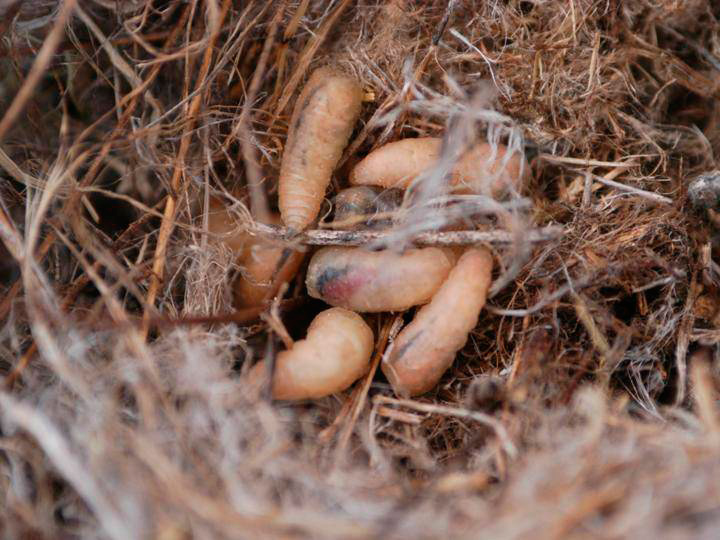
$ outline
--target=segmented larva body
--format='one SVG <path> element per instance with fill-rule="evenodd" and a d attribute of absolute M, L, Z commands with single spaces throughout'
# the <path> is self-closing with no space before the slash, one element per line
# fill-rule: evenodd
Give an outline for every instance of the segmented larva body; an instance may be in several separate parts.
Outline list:
<path fill-rule="evenodd" d="M 388 214 L 398 208 L 402 201 L 402 191 L 397 189 L 384 189 L 371 186 L 356 186 L 341 190 L 334 198 L 334 222 L 348 229 L 368 227 L 375 228 L 389 225 L 392 221 L 389 215 L 376 220 L 379 215 Z"/>
<path fill-rule="evenodd" d="M 241 274 L 234 284 L 233 291 L 237 308 L 258 306 L 269 301 L 276 295 L 283 283 L 289 282 L 296 274 L 303 261 L 305 253 L 298 251 L 289 251 L 283 244 L 257 237 L 253 237 L 248 240 L 243 254 L 238 262 L 241 267 Z M 284 256 L 283 266 L 279 266 Z"/>
<path fill-rule="evenodd" d="M 317 70 L 312 74 L 298 99 L 292 116 L 282 160 L 279 181 L 279 208 L 283 222 L 291 230 L 302 231 L 317 218 L 333 171 L 339 160 L 352 132 L 361 110 L 363 94 L 361 86 L 353 78 L 326 67 Z"/>
<path fill-rule="evenodd" d="M 441 155 L 442 143 L 441 138 L 421 138 L 405 139 L 389 143 L 373 151 L 355 166 L 350 175 L 350 184 L 355 185 L 372 185 L 386 187 L 407 188 L 420 174 L 427 171 L 436 164 Z M 450 184 L 456 187 L 456 191 L 464 192 L 487 193 L 498 197 L 511 188 L 519 189 L 530 173 L 530 168 L 523 155 L 516 153 L 509 156 L 507 147 L 498 144 L 495 150 L 489 143 L 479 143 L 466 152 L 455 165 L 451 173 Z"/>
<path fill-rule="evenodd" d="M 298 400 L 324 397 L 344 390 L 367 372 L 373 348 L 374 338 L 373 332 L 360 315 L 341 308 L 332 308 L 319 313 L 309 326 L 306 338 L 296 342 L 291 349 L 278 353 L 272 383 L 272 398 L 282 400 Z M 257 381 L 265 373 L 265 367 L 262 362 L 253 367 L 249 376 L 249 381 Z"/>
<path fill-rule="evenodd" d="M 429 303 L 420 309 L 411 323 L 401 331 L 394 343 L 390 356 L 383 361 L 382 369 L 398 396 L 416 396 L 432 389 L 452 363 L 456 354 L 466 343 L 469 333 L 476 326 L 480 312 L 485 303 L 488 289 L 491 283 L 492 257 L 486 250 L 471 248 L 462 255 L 444 283 Z"/>
<path fill-rule="evenodd" d="M 410 249 L 401 254 L 389 250 L 379 251 L 368 251 L 361 248 L 343 247 L 326 247 L 316 252 L 310 262 L 306 279 L 306 283 L 309 295 L 322 300 L 329 304 L 360 312 L 403 311 L 413 306 L 428 302 L 444 282 L 456 260 L 455 255 L 451 249 L 435 248 Z"/>
<path fill-rule="evenodd" d="M 296 274 L 304 258 L 304 252 L 296 251 L 286 252 L 286 247 L 281 243 L 248 234 L 244 228 L 239 227 L 222 202 L 214 198 L 211 202 L 207 229 L 212 233 L 220 236 L 220 240 L 236 255 L 236 262 L 242 271 L 232 286 L 236 308 L 241 308 L 258 306 L 272 299 L 283 283 L 290 281 Z M 280 216 L 272 215 L 270 220 L 271 224 L 280 224 Z M 284 256 L 281 268 L 277 268 Z"/>

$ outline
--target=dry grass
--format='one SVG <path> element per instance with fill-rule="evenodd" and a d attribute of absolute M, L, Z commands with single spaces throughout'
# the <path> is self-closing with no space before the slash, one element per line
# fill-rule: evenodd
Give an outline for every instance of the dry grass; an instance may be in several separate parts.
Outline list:
<path fill-rule="evenodd" d="M 266 2 L 42 1 L 0 1 L 0 301 L 0 528 L 3 538 L 438 538 L 712 538 L 720 525 L 720 420 L 717 407 L 720 269 L 715 262 L 718 209 L 692 207 L 686 194 L 692 177 L 718 167 L 713 154 L 720 150 L 720 12 L 711 0 L 413 1 L 366 2 L 298 0 Z M 350 167 L 371 149 L 398 137 L 446 134 L 445 159 L 413 188 L 392 231 L 352 233 L 319 229 L 295 240 L 302 244 L 370 242 L 397 248 L 413 243 L 490 241 L 500 263 L 489 306 L 463 352 L 435 391 L 414 401 L 396 400 L 381 374 L 365 379 L 344 394 L 309 403 L 281 404 L 255 399 L 242 382 L 243 371 L 280 347 L 277 314 L 233 310 L 229 283 L 240 269 L 206 232 L 209 197 L 227 198 L 241 223 L 262 234 L 283 235 L 257 222 L 276 204 L 279 163 L 293 102 L 310 69 L 332 62 L 363 80 L 368 100 L 332 188 L 342 186 Z M 440 178 L 469 143 L 486 138 L 526 151 L 535 174 L 531 186 L 502 203 L 484 197 L 446 198 Z M 300 336 L 321 305 L 308 299 L 298 281 L 277 306 L 292 337 Z M 386 314 L 370 317 L 382 350 L 397 321 Z M 470 232 L 437 232 L 460 217 Z"/>

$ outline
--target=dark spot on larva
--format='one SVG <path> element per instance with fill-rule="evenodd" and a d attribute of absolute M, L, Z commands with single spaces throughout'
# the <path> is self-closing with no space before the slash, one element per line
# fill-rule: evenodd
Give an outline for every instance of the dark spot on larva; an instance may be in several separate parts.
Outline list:
<path fill-rule="evenodd" d="M 339 268 L 333 267 L 328 267 L 316 278 L 315 283 L 316 288 L 321 295 L 325 296 L 327 286 L 331 285 L 348 273 L 349 269 L 348 267 L 343 267 Z"/>
<path fill-rule="evenodd" d="M 425 332 L 424 330 L 420 330 L 413 335 L 402 347 L 397 350 L 397 358 L 400 359 L 413 345 L 416 341 L 422 337 Z M 424 328 L 434 329 L 438 323 L 437 318 L 433 318 L 424 324 Z"/>
<path fill-rule="evenodd" d="M 300 125 L 304 119 L 304 117 L 311 102 L 318 92 L 323 88 L 324 84 L 322 82 L 312 89 L 302 102 L 298 114 L 294 116 L 294 120 L 289 128 L 289 133 L 294 133 L 297 129 L 298 125 Z"/>
<path fill-rule="evenodd" d="M 403 355 L 408 351 L 418 339 L 422 336 L 423 332 L 421 331 L 411 337 L 403 346 L 399 348 L 395 354 L 395 356 L 398 360 L 402 359 Z"/>

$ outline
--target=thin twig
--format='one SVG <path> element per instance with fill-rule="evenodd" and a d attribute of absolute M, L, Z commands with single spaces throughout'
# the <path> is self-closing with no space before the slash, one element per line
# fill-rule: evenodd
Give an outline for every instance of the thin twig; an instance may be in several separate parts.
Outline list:
<path fill-rule="evenodd" d="M 612 187 L 646 198 L 655 202 L 666 204 L 672 204 L 674 200 L 659 194 L 623 184 L 599 175 L 591 174 L 592 178 L 605 185 Z"/>
<path fill-rule="evenodd" d="M 269 310 L 261 314 L 262 320 L 267 323 L 269 328 L 282 340 L 286 349 L 290 349 L 294 346 L 294 341 L 290 335 L 281 319 L 279 307 L 281 299 L 284 295 L 288 287 L 287 283 L 283 283 L 274 298 Z"/>
<path fill-rule="evenodd" d="M 159 231 L 153 262 L 153 273 L 150 280 L 146 302 L 149 307 L 154 305 L 159 290 L 165 263 L 167 245 L 174 228 L 175 216 L 178 194 L 185 171 L 185 159 L 190 147 L 193 130 L 204 95 L 202 92 L 198 92 L 192 100 L 188 109 L 186 122 L 171 181 L 171 192 L 168 197 Z M 212 29 L 212 34 L 208 44 L 198 78 L 196 89 L 202 88 L 205 84 L 213 55 L 215 43 L 220 34 L 223 22 L 231 4 L 231 0 L 225 0 L 222 7 L 222 12 L 216 26 Z M 150 312 L 146 310 L 146 315 L 150 317 Z"/>
<path fill-rule="evenodd" d="M 630 291 L 634 294 L 665 285 L 675 282 L 677 280 L 676 276 L 671 275 L 663 278 L 658 279 L 644 285 L 635 288 Z"/>
<path fill-rule="evenodd" d="M 592 159 L 573 158 L 571 157 L 555 156 L 551 154 L 541 153 L 537 155 L 538 157 L 547 161 L 557 163 L 561 163 L 577 165 L 601 167 L 625 167 L 629 168 L 635 166 L 637 163 L 631 161 L 625 162 L 618 162 L 600 161 Z"/>
<path fill-rule="evenodd" d="M 720 59 L 712 53 L 707 48 L 703 47 L 693 40 L 681 34 L 667 24 L 663 24 L 661 27 L 664 31 L 670 34 L 677 39 L 687 44 L 705 58 L 706 61 L 713 66 L 716 70 L 720 71 Z"/>
<path fill-rule="evenodd" d="M 449 21 L 450 17 L 452 14 L 459 0 L 449 0 L 440 23 L 432 37 L 431 42 L 433 46 L 437 46 L 440 41 Z"/>
<path fill-rule="evenodd" d="M 350 0 L 342 0 L 331 14 L 327 18 L 319 29 L 310 39 L 297 60 L 297 66 L 290 77 L 285 87 L 284 93 L 281 97 L 276 111 L 276 115 L 280 115 L 284 110 L 318 49 L 333 26 L 339 17 L 350 4 Z"/>
<path fill-rule="evenodd" d="M 595 276 L 594 274 L 574 283 L 569 283 L 563 286 L 553 293 L 545 297 L 530 308 L 522 309 L 504 309 L 490 305 L 486 305 L 486 309 L 493 314 L 502 316 L 523 317 L 533 314 L 552 304 L 570 292 L 577 291 L 585 287 L 591 283 Z"/>
<path fill-rule="evenodd" d="M 104 34 L 92 18 L 83 11 L 81 6 L 77 6 L 76 11 L 78 16 L 92 33 L 96 36 L 114 66 L 126 79 L 133 89 L 143 86 L 143 81 L 135 72 L 131 66 L 125 61 L 109 39 Z M 162 113 L 161 106 L 157 99 L 153 97 L 151 91 L 147 90 L 142 93 L 144 98 L 154 110 L 158 118 Z"/>
<path fill-rule="evenodd" d="M 0 142 L 8 130 L 14 125 L 15 121 L 20 114 L 31 97 L 35 88 L 44 74 L 63 36 L 65 26 L 76 6 L 77 0 L 65 0 L 51 29 L 35 59 L 26 79 L 0 121 Z"/>
<path fill-rule="evenodd" d="M 690 341 L 690 336 L 695 319 L 695 314 L 694 310 L 696 301 L 699 293 L 699 287 L 697 275 L 693 274 L 690 284 L 689 291 L 687 296 L 678 330 L 675 354 L 675 363 L 677 374 L 677 390 L 674 401 L 675 406 L 680 406 L 685 399 L 687 390 L 686 388 L 688 372 L 687 359 L 686 359 Z"/>
<path fill-rule="evenodd" d="M 263 79 L 266 64 L 275 41 L 278 26 L 284 12 L 285 5 L 283 4 L 277 10 L 271 22 L 266 39 L 251 81 L 237 126 L 240 140 L 241 151 L 245 167 L 250 198 L 251 211 L 253 218 L 263 223 L 270 223 L 270 212 L 265 192 L 262 183 L 262 177 L 260 167 L 257 160 L 257 152 L 252 142 L 251 109 Z"/>
<path fill-rule="evenodd" d="M 514 240 L 513 234 L 506 231 L 444 231 L 442 232 L 422 232 L 411 237 L 411 243 L 421 246 L 441 246 L 470 245 L 486 243 L 499 244 L 511 244 Z M 291 238 L 288 243 L 311 245 L 328 245 L 361 246 L 371 243 L 380 243 L 384 240 L 392 238 L 392 231 L 344 231 L 322 230 L 309 230 Z M 556 226 L 549 226 L 530 230 L 525 233 L 526 242 L 539 243 L 550 241 L 561 237 L 563 233 L 563 228 Z M 250 226 L 250 232 L 274 240 L 289 240 L 289 231 L 284 228 L 255 223 Z"/>
<path fill-rule="evenodd" d="M 397 315 L 392 319 L 388 320 L 382 329 L 377 342 L 375 353 L 372 359 L 370 368 L 358 389 L 351 399 L 353 403 L 348 421 L 345 425 L 339 439 L 335 452 L 335 459 L 336 463 L 345 452 L 358 418 L 366 402 L 369 389 L 380 362 L 384 355 L 386 347 L 389 341 L 395 337 L 400 330 L 402 323 L 402 315 Z"/>
<path fill-rule="evenodd" d="M 506 429 L 496 418 L 487 414 L 477 411 L 434 404 L 424 403 L 407 399 L 398 399 L 381 395 L 373 397 L 373 403 L 382 403 L 391 404 L 412 409 L 417 411 L 472 420 L 487 426 L 493 429 L 508 456 L 514 458 L 517 454 L 517 449 L 512 442 Z"/>

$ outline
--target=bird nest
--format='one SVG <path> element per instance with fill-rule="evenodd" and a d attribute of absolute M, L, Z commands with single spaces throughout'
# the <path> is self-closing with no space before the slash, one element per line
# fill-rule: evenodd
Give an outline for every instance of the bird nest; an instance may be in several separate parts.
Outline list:
<path fill-rule="evenodd" d="M 0 318 L 0 527 L 8 538 L 541 538 L 698 538 L 720 527 L 718 379 L 716 355 L 720 270 L 714 261 L 718 199 L 708 174 L 691 190 L 692 179 L 717 167 L 713 153 L 720 148 L 720 9 L 711 0 L 417 1 L 109 1 L 0 1 Z M 533 176 L 509 201 L 469 196 L 439 203 L 432 177 L 402 206 L 400 224 L 386 231 L 325 228 L 331 205 L 326 201 L 319 225 L 292 239 L 294 247 L 371 244 L 400 251 L 410 245 L 483 244 L 497 260 L 493 285 L 477 326 L 436 388 L 412 400 L 397 397 L 379 369 L 337 395 L 300 402 L 277 402 L 249 390 L 245 376 L 251 366 L 283 349 L 282 338 L 300 339 L 324 304 L 307 296 L 301 272 L 272 304 L 239 310 L 232 300 L 232 283 L 244 270 L 230 249 L 207 230 L 210 201 L 223 200 L 238 226 L 285 242 L 285 233 L 258 222 L 258 208 L 276 209 L 280 164 L 294 102 L 313 69 L 330 63 L 361 82 L 364 94 L 361 117 L 325 195 L 329 201 L 346 183 L 350 169 L 370 151 L 404 137 L 444 136 L 446 141 L 490 140 L 526 154 Z M 364 317 L 379 339 L 376 357 L 404 317 L 383 313 Z M 462 230 L 442 230 L 453 219 Z"/>

